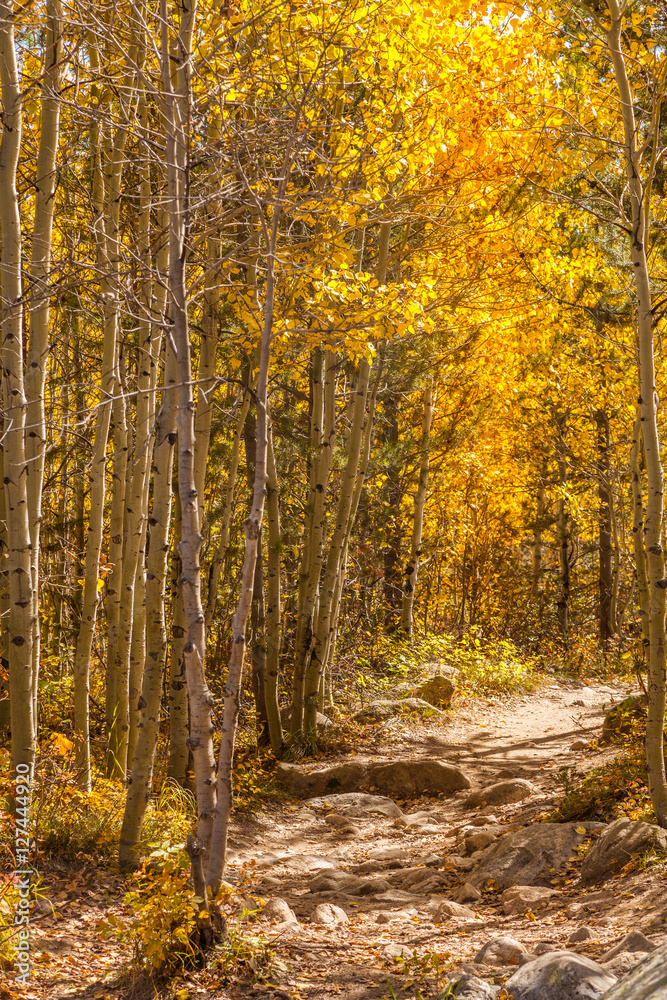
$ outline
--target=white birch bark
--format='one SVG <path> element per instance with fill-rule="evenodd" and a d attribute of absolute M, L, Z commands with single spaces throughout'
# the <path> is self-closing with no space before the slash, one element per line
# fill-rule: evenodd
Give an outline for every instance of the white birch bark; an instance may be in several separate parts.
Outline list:
<path fill-rule="evenodd" d="M 424 511 L 428 484 L 430 439 L 433 408 L 433 386 L 432 379 L 424 394 L 422 427 L 421 432 L 421 457 L 418 487 L 415 496 L 410 558 L 407 567 L 404 581 L 401 619 L 401 627 L 406 636 L 411 636 L 413 629 L 413 609 L 415 590 L 418 577 L 419 563 L 422 552 L 422 536 Z"/>
<path fill-rule="evenodd" d="M 621 42 L 624 14 L 627 4 L 619 4 L 617 0 L 607 0 L 611 22 L 607 32 L 607 44 L 612 63 L 619 98 L 624 137 L 623 148 L 626 180 L 632 208 L 630 246 L 637 303 L 636 310 L 639 355 L 640 415 L 647 479 L 647 497 L 644 527 L 644 541 L 647 559 L 649 622 L 648 675 L 648 713 L 645 745 L 649 788 L 657 821 L 663 827 L 667 826 L 667 786 L 663 748 L 663 735 L 666 694 L 665 666 L 666 656 L 665 620 L 667 584 L 662 536 L 664 508 L 664 477 L 660 451 L 658 420 L 658 401 L 655 384 L 654 322 L 646 247 L 650 207 L 649 191 L 642 181 L 638 131 L 634 113 L 634 100 L 627 73 Z M 655 148 L 661 103 L 657 95 L 654 99 L 653 130 Z"/>

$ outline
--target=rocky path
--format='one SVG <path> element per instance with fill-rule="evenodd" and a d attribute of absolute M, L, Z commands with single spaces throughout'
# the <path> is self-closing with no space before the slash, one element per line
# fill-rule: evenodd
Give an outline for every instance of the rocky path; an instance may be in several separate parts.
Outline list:
<path fill-rule="evenodd" d="M 464 977 L 456 995 L 466 1000 L 504 998 L 504 983 L 531 959 L 554 963 L 554 952 L 565 950 L 579 956 L 579 974 L 591 977 L 591 993 L 536 992 L 535 999 L 566 1000 L 599 996 L 664 938 L 666 910 L 662 867 L 622 871 L 610 866 L 603 824 L 541 824 L 539 815 L 552 807 L 559 793 L 557 774 L 565 767 L 585 770 L 616 752 L 587 745 L 599 734 L 605 710 L 628 694 L 628 688 L 553 682 L 533 694 L 459 705 L 446 722 L 384 722 L 386 752 L 342 758 L 339 763 L 367 776 L 363 790 L 297 798 L 239 822 L 234 827 L 228 873 L 231 912 L 251 911 L 241 920 L 247 934 L 260 934 L 271 942 L 276 954 L 269 981 L 229 990 L 207 983 L 205 972 L 177 985 L 191 998 L 275 997 L 296 1000 L 343 997 L 353 1000 L 436 997 L 441 983 Z M 100 944 L 100 960 L 111 964 L 107 976 L 79 972 L 90 956 L 76 956 L 91 932 L 82 910 L 71 917 L 81 927 L 60 927 L 73 953 L 64 978 L 48 984 L 48 995 L 73 998 L 112 997 L 116 953 Z M 466 787 L 445 795 L 417 794 L 414 774 L 442 773 L 442 765 L 464 775 Z M 58 931 L 48 919 L 34 941 L 52 953 Z M 595 869 L 592 880 L 582 881 L 582 859 L 586 852 Z M 47 983 L 38 976 L 32 989 L 41 997 Z"/>

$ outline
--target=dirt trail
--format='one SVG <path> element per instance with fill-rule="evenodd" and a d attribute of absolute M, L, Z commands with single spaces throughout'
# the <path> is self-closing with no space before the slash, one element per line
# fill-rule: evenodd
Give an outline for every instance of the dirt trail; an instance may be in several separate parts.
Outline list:
<path fill-rule="evenodd" d="M 594 890 L 578 888 L 576 878 L 560 887 L 551 906 L 533 916 L 505 916 L 498 897 L 472 902 L 473 915 L 433 920 L 437 899 L 455 899 L 473 862 L 464 857 L 461 830 L 474 825 L 503 833 L 522 827 L 553 805 L 560 790 L 554 775 L 566 766 L 581 772 L 616 752 L 571 748 L 599 735 L 605 710 L 627 695 L 629 687 L 573 682 L 548 684 L 531 695 L 478 701 L 456 706 L 447 722 L 385 722 L 385 752 L 349 757 L 344 760 L 433 757 L 461 767 L 479 787 L 504 778 L 526 778 L 538 786 L 538 791 L 517 804 L 472 809 L 465 806 L 466 791 L 447 798 L 397 801 L 407 817 L 419 811 L 430 813 L 426 829 L 402 825 L 406 821 L 368 813 L 351 820 L 357 831 L 344 833 L 324 817 L 332 810 L 297 802 L 275 806 L 235 824 L 227 877 L 240 898 L 282 899 L 293 909 L 298 925 L 249 916 L 246 922 L 250 933 L 261 933 L 274 944 L 279 965 L 270 982 L 237 989 L 209 988 L 205 972 L 178 984 L 192 997 L 317 998 L 344 997 L 348 1000 L 389 1000 L 391 985 L 396 997 L 435 996 L 433 978 L 420 978 L 414 962 L 411 974 L 401 974 L 395 957 L 403 948 L 405 956 L 440 953 L 454 971 L 467 968 L 482 945 L 495 935 L 510 935 L 532 952 L 537 942 L 563 948 L 573 930 L 586 922 L 594 934 L 573 949 L 596 959 L 628 928 L 639 927 L 657 943 L 665 933 L 660 868 L 617 877 Z M 72 892 L 69 917 L 44 921 L 35 930 L 34 953 L 38 955 L 41 941 L 51 960 L 59 937 L 71 951 L 55 977 L 51 964 L 43 976 L 37 962 L 33 995 L 87 999 L 116 996 L 111 985 L 120 953 L 109 945 L 98 944 L 92 928 L 104 909 L 102 899 L 81 908 Z M 371 888 L 352 894 L 317 881 L 317 873 L 340 879 L 355 874 L 370 881 Z M 316 906 L 331 902 L 345 911 L 347 922 L 326 926 L 310 922 Z M 499 983 L 506 971 L 476 965 L 477 976 Z M 92 949 L 106 966 L 106 976 L 88 963 Z M 105 889 L 110 900 L 114 885 Z"/>

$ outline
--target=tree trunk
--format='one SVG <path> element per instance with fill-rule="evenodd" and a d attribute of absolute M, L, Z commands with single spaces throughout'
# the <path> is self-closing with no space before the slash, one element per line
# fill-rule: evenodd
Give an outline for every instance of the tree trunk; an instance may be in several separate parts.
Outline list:
<path fill-rule="evenodd" d="M 597 430 L 597 465 L 599 506 L 598 523 L 599 545 L 599 633 L 601 645 L 606 649 L 614 633 L 612 618 L 613 571 L 612 520 L 610 496 L 611 491 L 609 449 L 609 418 L 603 410 L 598 410 L 595 415 Z"/>
<path fill-rule="evenodd" d="M 3 627 L 8 633 L 8 649 L 12 745 L 11 762 L 13 774 L 33 773 L 36 747 L 36 726 L 34 697 L 33 658 L 35 600 L 31 560 L 31 546 L 26 469 L 26 403 L 23 354 L 23 297 L 21 267 L 22 242 L 17 183 L 17 172 L 22 139 L 23 95 L 20 88 L 14 33 L 14 3 L 0 2 L 0 86 L 3 109 L 3 126 L 0 147 L 0 292 L 2 299 L 0 351 L 1 355 L 4 417 L 3 456 L 4 487 L 6 508 L 7 567 L 9 598 L 9 613 Z"/>
<path fill-rule="evenodd" d="M 640 463 L 642 439 L 642 426 L 640 409 L 638 408 L 633 428 L 633 438 L 629 461 L 633 510 L 633 526 L 632 531 L 638 599 L 643 643 L 645 655 L 648 656 L 649 634 L 649 594 L 645 547 L 644 546 L 644 507 Z"/>
<path fill-rule="evenodd" d="M 415 588 L 417 583 L 419 563 L 422 552 L 422 540 L 423 518 L 427 491 L 429 468 L 429 451 L 433 404 L 433 384 L 432 378 L 424 394 L 424 403 L 421 438 L 421 462 L 418 486 L 415 497 L 410 559 L 407 565 L 403 590 L 403 599 L 401 621 L 401 629 L 406 636 L 411 637 L 413 629 L 413 608 Z"/>
<path fill-rule="evenodd" d="M 567 505 L 565 496 L 568 471 L 566 446 L 565 442 L 566 426 L 566 415 L 561 414 L 556 417 L 558 439 L 557 443 L 558 455 L 559 493 L 557 504 L 557 533 L 560 575 L 560 595 L 557 604 L 559 624 L 562 638 L 567 643 L 569 632 L 569 609 L 571 578 L 570 573 L 570 531 L 568 525 Z"/>
<path fill-rule="evenodd" d="M 269 738 L 274 754 L 279 755 L 283 747 L 283 736 L 278 699 L 278 686 L 281 638 L 281 535 L 279 497 L 279 486 L 276 467 L 271 426 L 269 426 L 267 444 L 268 477 L 267 482 L 267 592 L 266 615 L 265 703 Z"/>
<path fill-rule="evenodd" d="M 535 521 L 533 529 L 531 592 L 531 597 L 535 598 L 539 597 L 543 570 L 542 565 L 543 554 L 542 549 L 542 533 L 546 506 L 545 497 L 546 463 L 541 468 L 537 490 Z"/>
<path fill-rule="evenodd" d="M 654 321 L 646 247 L 649 228 L 650 192 L 641 181 L 641 156 L 637 146 L 638 133 L 634 115 L 634 103 L 621 46 L 624 7 L 619 6 L 618 0 L 607 0 L 611 20 L 607 40 L 619 97 L 624 131 L 624 155 L 626 179 L 632 207 L 631 254 L 637 302 L 636 317 L 639 350 L 640 414 L 647 478 L 647 498 L 644 534 L 647 563 L 649 615 L 648 713 L 645 745 L 649 788 L 657 821 L 663 827 L 667 826 L 667 790 L 663 746 L 663 735 L 666 693 L 665 668 L 666 649 L 665 620 L 667 585 L 662 537 L 664 505 L 664 479 L 660 449 L 655 382 Z M 654 97 L 652 158 L 650 174 L 655 167 L 661 101 Z"/>

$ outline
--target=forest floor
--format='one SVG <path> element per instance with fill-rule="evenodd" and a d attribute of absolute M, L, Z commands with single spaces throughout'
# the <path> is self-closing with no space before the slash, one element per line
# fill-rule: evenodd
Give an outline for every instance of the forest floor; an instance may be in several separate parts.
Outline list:
<path fill-rule="evenodd" d="M 563 795 L 563 769 L 568 767 L 570 778 L 615 757 L 619 746 L 597 747 L 605 710 L 630 693 L 628 684 L 552 680 L 529 694 L 457 702 L 446 720 L 394 721 L 372 728 L 376 737 L 383 731 L 383 745 L 373 744 L 373 754 L 346 755 L 339 760 L 436 758 L 462 768 L 478 787 L 506 778 L 528 779 L 539 789 L 520 803 L 467 808 L 465 791 L 446 798 L 397 800 L 405 815 L 427 811 L 427 827 L 397 825 L 392 818 L 371 814 L 354 817 L 352 833 L 324 821 L 331 808 L 312 806 L 295 799 L 270 804 L 235 821 L 227 878 L 252 909 L 252 899 L 278 897 L 290 906 L 299 923 L 275 922 L 255 913 L 242 919 L 243 932 L 271 942 L 272 962 L 262 979 L 222 986 L 213 972 L 191 972 L 165 988 L 164 995 L 193 1000 L 204 997 L 309 1000 L 338 997 L 354 1000 L 430 997 L 460 970 L 472 969 L 473 958 L 486 941 L 501 935 L 512 937 L 532 953 L 537 944 L 574 950 L 596 960 L 627 930 L 638 927 L 657 945 L 665 935 L 664 865 L 633 866 L 593 887 L 584 886 L 578 876 L 579 857 L 572 857 L 548 906 L 533 913 L 506 916 L 497 893 L 467 904 L 473 913 L 449 917 L 436 914 L 438 900 L 456 899 L 472 865 L 461 844 L 462 828 L 490 826 L 499 834 L 519 829 L 551 811 Z M 127 883 L 112 871 L 79 865 L 50 869 L 44 891 L 53 908 L 42 900 L 33 919 L 33 973 L 28 989 L 18 992 L 11 983 L 0 997 L 100 1000 L 125 995 L 118 976 L 130 957 L 128 950 L 103 937 L 96 925 L 113 910 L 120 912 Z M 366 896 L 317 890 L 316 872 L 362 874 L 391 883 Z M 340 905 L 348 921 L 326 926 L 309 922 L 315 907 L 324 902 Z M 475 974 L 489 982 L 502 983 L 512 970 L 476 964 Z M 412 879 L 409 892 L 396 887 L 417 868 L 429 868 L 441 885 Z M 586 941 L 567 945 L 570 935 L 585 924 L 590 930 Z M 136 997 L 151 995 L 137 985 Z"/>

